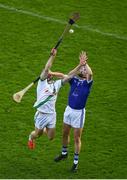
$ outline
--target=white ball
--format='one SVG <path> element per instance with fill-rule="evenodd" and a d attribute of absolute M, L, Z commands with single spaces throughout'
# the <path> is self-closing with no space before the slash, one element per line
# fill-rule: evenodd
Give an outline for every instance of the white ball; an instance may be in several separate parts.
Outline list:
<path fill-rule="evenodd" d="M 74 31 L 75 30 L 71 29 L 70 28 L 69 33 L 74 33 Z"/>

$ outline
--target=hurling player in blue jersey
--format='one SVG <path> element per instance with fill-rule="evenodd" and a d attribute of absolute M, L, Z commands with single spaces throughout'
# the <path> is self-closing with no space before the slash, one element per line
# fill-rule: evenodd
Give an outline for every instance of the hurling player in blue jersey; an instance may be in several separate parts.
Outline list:
<path fill-rule="evenodd" d="M 77 75 L 75 76 L 69 81 L 70 85 L 70 90 L 68 100 L 68 104 L 65 110 L 64 114 L 63 131 L 62 146 L 62 150 L 61 154 L 54 159 L 57 163 L 58 162 L 63 159 L 67 158 L 68 154 L 68 150 L 67 147 L 69 143 L 69 137 L 71 128 L 73 128 L 74 132 L 74 142 L 75 146 L 74 151 L 74 160 L 73 165 L 71 169 L 73 172 L 77 170 L 78 164 L 79 155 L 81 148 L 81 137 L 84 124 L 85 120 L 85 108 L 88 96 L 89 96 L 90 91 L 93 81 L 92 75 L 92 71 L 90 67 L 87 62 L 88 57 L 87 56 L 86 52 L 81 52 L 79 58 L 81 63 L 81 61 L 82 61 L 86 62 L 84 66 L 81 67 Z"/>

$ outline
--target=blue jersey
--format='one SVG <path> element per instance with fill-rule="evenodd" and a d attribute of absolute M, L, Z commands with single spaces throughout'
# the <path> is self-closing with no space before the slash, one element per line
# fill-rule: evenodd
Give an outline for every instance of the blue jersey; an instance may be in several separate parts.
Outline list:
<path fill-rule="evenodd" d="M 71 87 L 70 90 L 68 100 L 68 104 L 71 108 L 75 109 L 79 109 L 77 110 L 85 108 L 86 103 L 88 96 L 89 95 L 91 86 L 93 82 L 93 80 L 89 81 L 89 82 L 86 80 L 82 80 L 77 77 L 73 77 L 69 82 Z"/>

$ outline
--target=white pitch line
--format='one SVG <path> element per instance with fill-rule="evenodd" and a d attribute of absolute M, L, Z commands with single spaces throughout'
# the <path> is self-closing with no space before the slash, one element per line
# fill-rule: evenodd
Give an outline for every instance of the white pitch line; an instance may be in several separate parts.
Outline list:
<path fill-rule="evenodd" d="M 75 24 L 76 27 L 79 28 L 84 29 L 88 31 L 95 32 L 105 36 L 109 36 L 115 38 L 116 39 L 127 40 L 127 37 L 126 36 L 122 36 L 117 34 L 112 33 L 102 32 L 101 30 L 88 27 L 89 26 L 79 26 Z"/>
<path fill-rule="evenodd" d="M 55 22 L 61 24 L 65 24 L 68 22 L 64 21 L 54 18 L 42 15 L 36 14 L 38 13 L 32 13 L 34 12 L 24 10 L 18 9 L 17 8 L 8 6 L 0 3 L 0 8 L 6 9 L 12 11 L 19 13 L 25 14 L 35 17 L 49 21 Z M 102 35 L 112 37 L 116 39 L 127 40 L 127 37 L 126 36 L 122 36 L 117 34 L 104 32 L 98 29 L 87 27 L 89 26 L 80 26 L 76 24 L 74 24 L 74 26 L 80 29 L 83 29 L 88 31 L 95 32 Z"/>
<path fill-rule="evenodd" d="M 43 19 L 49 21 L 56 22 L 60 24 L 66 24 L 67 22 L 66 21 L 62 21 L 57 19 L 42 15 L 39 15 L 39 14 L 24 10 L 19 9 L 5 5 L 4 5 L 0 3 L 0 8 L 6 9 L 12 11 L 23 14 L 25 14 L 35 17 L 39 17 L 37 18 Z"/>

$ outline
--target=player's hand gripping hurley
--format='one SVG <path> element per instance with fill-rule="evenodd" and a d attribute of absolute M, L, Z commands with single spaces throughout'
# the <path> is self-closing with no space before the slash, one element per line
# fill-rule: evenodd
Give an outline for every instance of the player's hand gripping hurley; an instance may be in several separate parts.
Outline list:
<path fill-rule="evenodd" d="M 66 34 L 70 31 L 69 30 L 71 27 L 80 17 L 79 13 L 73 13 L 70 18 L 63 32 L 55 46 L 55 49 L 57 49 L 61 43 L 65 35 Z M 20 103 L 22 99 L 22 98 L 27 91 L 40 79 L 40 76 L 38 77 L 31 83 L 23 89 L 20 91 L 14 94 L 13 95 L 13 100 L 18 103 Z M 52 54 L 49 55 L 52 56 Z"/>

